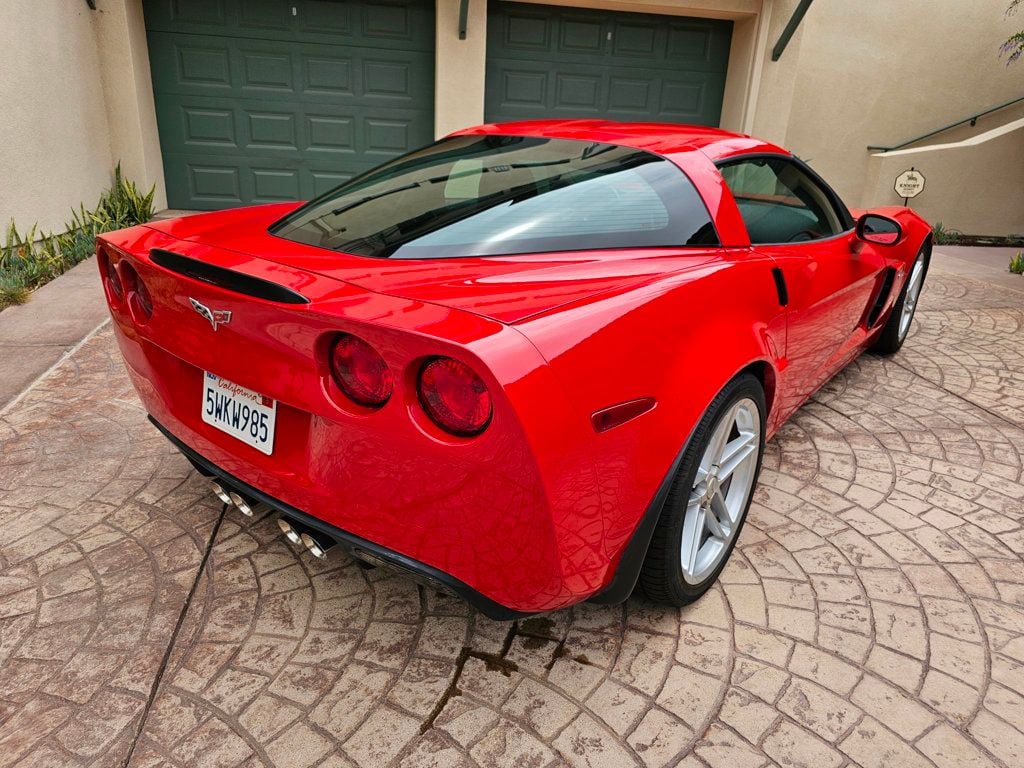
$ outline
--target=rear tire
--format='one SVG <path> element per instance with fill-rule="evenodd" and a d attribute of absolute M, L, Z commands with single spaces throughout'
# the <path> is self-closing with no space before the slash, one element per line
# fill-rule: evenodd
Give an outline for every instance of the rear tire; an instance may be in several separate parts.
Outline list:
<path fill-rule="evenodd" d="M 924 243 L 910 268 L 910 273 L 891 311 L 883 330 L 870 348 L 872 352 L 885 356 L 894 354 L 900 350 L 908 335 L 927 272 L 929 257 L 928 243 Z"/>
<path fill-rule="evenodd" d="M 712 402 L 698 424 L 686 449 L 651 541 L 639 578 L 640 586 L 649 599 L 662 604 L 681 606 L 695 601 L 711 587 L 726 564 L 739 536 L 749 508 L 760 470 L 764 447 L 766 404 L 762 385 L 752 374 L 741 374 L 727 385 Z"/>

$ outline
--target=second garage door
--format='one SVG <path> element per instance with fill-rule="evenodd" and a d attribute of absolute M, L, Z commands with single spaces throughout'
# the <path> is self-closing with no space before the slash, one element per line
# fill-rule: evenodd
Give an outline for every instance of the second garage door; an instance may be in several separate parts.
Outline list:
<path fill-rule="evenodd" d="M 713 125 L 719 124 L 733 22 L 683 17 L 553 7 L 493 0 L 489 1 L 485 114 L 487 122 L 551 118 L 606 118 L 630 121 L 659 121 Z"/>
<path fill-rule="evenodd" d="M 156 109 L 170 207 L 208 209 L 313 197 L 358 173 L 433 140 L 434 0 L 144 0 Z"/>

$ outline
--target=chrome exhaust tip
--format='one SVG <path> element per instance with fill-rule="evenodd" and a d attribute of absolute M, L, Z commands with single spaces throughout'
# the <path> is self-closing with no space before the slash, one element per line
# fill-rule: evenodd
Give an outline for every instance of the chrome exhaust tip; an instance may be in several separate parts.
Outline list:
<path fill-rule="evenodd" d="M 225 504 L 233 504 L 233 501 L 228 491 L 217 481 L 212 481 L 210 486 L 215 495 Z"/>
<path fill-rule="evenodd" d="M 251 517 L 254 513 L 254 505 L 250 503 L 247 499 L 236 492 L 232 491 L 229 495 L 230 502 L 241 512 L 245 515 Z"/>
<path fill-rule="evenodd" d="M 301 535 L 292 525 L 288 520 L 283 517 L 277 518 L 277 523 L 282 532 L 291 543 L 297 545 L 302 545 L 303 543 Z"/>
<path fill-rule="evenodd" d="M 263 512 L 269 508 L 266 504 L 252 500 L 236 492 L 229 492 L 230 502 L 241 512 L 246 516 L 251 517 L 255 514 Z"/>
<path fill-rule="evenodd" d="M 330 549 L 334 546 L 334 542 L 322 534 L 316 533 L 317 539 L 310 532 L 303 532 L 301 535 L 301 540 L 311 554 L 321 560 L 326 560 Z"/>

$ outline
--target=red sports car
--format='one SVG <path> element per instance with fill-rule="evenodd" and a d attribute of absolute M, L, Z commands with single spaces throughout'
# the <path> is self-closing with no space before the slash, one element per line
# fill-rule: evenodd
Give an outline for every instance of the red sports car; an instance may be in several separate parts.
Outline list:
<path fill-rule="evenodd" d="M 99 263 L 117 338 L 133 382 L 155 425 L 212 481 L 219 496 L 245 513 L 272 508 L 287 536 L 321 558 L 334 546 L 364 563 L 397 569 L 428 585 L 459 594 L 487 615 L 504 619 L 559 608 L 578 601 L 619 602 L 639 584 L 650 599 L 678 606 L 708 590 L 728 560 L 748 512 L 766 440 L 820 386 L 864 349 L 893 354 L 906 338 L 928 266 L 932 239 L 930 227 L 909 209 L 894 207 L 854 215 L 823 180 L 790 152 L 754 138 L 701 127 L 588 121 L 528 122 L 470 128 L 378 167 L 305 204 L 271 204 L 143 225 L 99 238 Z"/>

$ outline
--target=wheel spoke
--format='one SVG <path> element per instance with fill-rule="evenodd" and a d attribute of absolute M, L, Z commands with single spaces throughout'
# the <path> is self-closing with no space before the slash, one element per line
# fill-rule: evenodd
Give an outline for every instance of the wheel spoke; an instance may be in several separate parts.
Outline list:
<path fill-rule="evenodd" d="M 924 254 L 919 254 L 911 269 L 911 273 L 907 280 L 899 324 L 899 333 L 901 340 L 909 330 L 923 282 L 924 264 Z"/>
<path fill-rule="evenodd" d="M 696 566 L 705 528 L 705 510 L 697 503 L 688 507 L 684 518 L 681 545 L 681 561 L 684 571 L 693 576 L 696 572 Z"/>
<path fill-rule="evenodd" d="M 733 522 L 724 497 L 720 491 L 711 498 L 710 512 L 707 516 L 706 525 L 713 534 L 724 541 L 728 540 Z M 715 522 L 715 526 L 710 525 L 712 518 Z"/>
<path fill-rule="evenodd" d="M 720 459 L 717 477 L 722 482 L 728 479 L 738 467 L 742 465 L 757 449 L 757 437 L 754 432 L 745 431 L 740 433 L 739 437 L 729 443 L 725 448 L 722 458 Z"/>
<path fill-rule="evenodd" d="M 718 423 L 711 437 L 701 462 L 701 467 L 709 472 L 711 467 L 720 465 L 722 455 L 736 419 L 736 413 L 738 409 L 738 404 L 734 404 Z"/>

